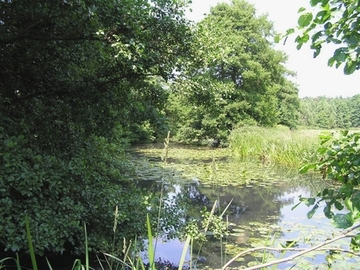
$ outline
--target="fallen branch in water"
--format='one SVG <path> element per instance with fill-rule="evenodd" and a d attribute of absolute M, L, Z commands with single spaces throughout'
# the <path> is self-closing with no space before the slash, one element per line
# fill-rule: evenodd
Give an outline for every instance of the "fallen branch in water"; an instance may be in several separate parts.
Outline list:
<path fill-rule="evenodd" d="M 337 241 L 344 238 L 355 237 L 356 235 L 350 233 L 360 227 L 360 224 L 357 225 L 352 227 L 342 233 L 338 236 L 332 239 L 330 239 L 320 244 L 313 247 L 304 249 L 294 248 L 280 248 L 260 247 L 247 250 L 239 253 L 222 267 L 222 270 L 225 270 L 230 264 L 243 255 L 249 253 L 254 252 L 260 250 L 266 250 L 282 252 L 283 251 L 300 251 L 300 252 L 291 256 L 281 259 L 251 267 L 245 270 L 253 270 L 271 266 L 290 261 L 305 254 L 309 253 L 313 251 L 323 250 L 331 250 L 349 253 L 354 255 L 359 256 L 359 254 L 346 250 L 328 248 L 324 249 L 322 247 Z"/>

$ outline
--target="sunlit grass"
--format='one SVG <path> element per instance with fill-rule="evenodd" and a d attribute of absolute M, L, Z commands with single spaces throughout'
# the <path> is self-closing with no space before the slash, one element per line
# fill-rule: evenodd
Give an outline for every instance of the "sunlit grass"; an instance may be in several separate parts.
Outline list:
<path fill-rule="evenodd" d="M 233 131 L 230 136 L 230 147 L 233 156 L 243 161 L 256 161 L 264 163 L 269 163 L 297 168 L 304 162 L 311 162 L 317 159 L 317 149 L 319 145 L 318 135 L 320 134 L 321 130 L 304 130 L 292 131 L 288 129 L 280 128 L 267 128 L 253 126 L 249 127 L 243 127 Z"/>

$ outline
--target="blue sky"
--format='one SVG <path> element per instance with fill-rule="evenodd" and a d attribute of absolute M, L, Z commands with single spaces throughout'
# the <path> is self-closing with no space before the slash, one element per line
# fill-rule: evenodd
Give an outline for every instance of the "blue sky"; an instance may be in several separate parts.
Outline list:
<path fill-rule="evenodd" d="M 309 46 L 305 46 L 300 50 L 296 50 L 296 45 L 293 41 L 294 38 L 289 38 L 285 45 L 281 44 L 276 44 L 276 49 L 284 51 L 289 57 L 289 61 L 285 64 L 289 69 L 296 72 L 298 76 L 292 80 L 298 85 L 300 97 L 311 96 L 311 97 L 322 96 L 334 97 L 339 96 L 348 97 L 356 94 L 360 94 L 360 70 L 351 75 L 343 75 L 342 66 L 337 69 L 334 67 L 331 68 L 327 66 L 327 60 L 332 54 L 334 47 L 331 45 L 324 45 L 322 52 L 315 60 L 313 57 L 313 53 Z M 248 0 L 248 2 L 254 4 L 259 14 L 268 14 L 269 20 L 273 22 L 275 30 L 282 33 L 288 29 L 296 26 L 298 17 L 297 12 L 300 7 L 309 7 L 309 0 L 252 0 Z M 230 2 L 230 0 L 192 0 L 192 12 L 188 13 L 188 17 L 193 20 L 198 21 L 202 19 L 204 13 L 209 13 L 210 7 L 222 2 Z"/>

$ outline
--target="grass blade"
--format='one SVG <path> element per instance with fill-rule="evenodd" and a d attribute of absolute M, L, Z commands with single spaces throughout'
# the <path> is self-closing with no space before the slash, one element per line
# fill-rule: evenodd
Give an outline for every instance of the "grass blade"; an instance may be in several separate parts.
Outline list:
<path fill-rule="evenodd" d="M 150 269 L 155 270 L 155 266 L 154 257 L 155 257 L 153 245 L 153 239 L 151 229 L 151 225 L 150 221 L 149 214 L 147 214 L 147 220 L 148 238 L 148 255 L 150 267 Z"/>
<path fill-rule="evenodd" d="M 85 264 L 86 270 L 89 270 L 89 259 L 88 244 L 87 233 L 86 224 L 84 221 L 84 225 L 85 241 Z"/>
<path fill-rule="evenodd" d="M 101 269 L 101 270 L 105 270 L 104 266 L 102 264 L 101 260 L 98 256 L 97 254 L 96 256 L 97 260 Z"/>
<path fill-rule="evenodd" d="M 227 210 L 230 206 L 234 198 L 233 197 L 229 203 L 228 203 L 226 207 L 221 214 L 220 217 L 223 217 Z"/>
<path fill-rule="evenodd" d="M 133 269 L 131 265 L 128 264 L 124 261 L 110 254 L 106 253 L 104 253 L 104 255 L 115 260 L 116 261 L 121 262 L 124 266 L 129 268 L 132 269 Z"/>
<path fill-rule="evenodd" d="M 180 260 L 178 269 L 180 270 L 183 269 L 183 265 L 186 257 L 186 255 L 189 245 L 191 238 L 191 237 L 192 236 L 188 235 L 186 240 L 185 243 L 182 253 L 181 258 Z"/>
<path fill-rule="evenodd" d="M 47 257 L 46 260 L 46 261 L 49 268 L 49 270 L 53 270 L 53 269 Z"/>
<path fill-rule="evenodd" d="M 7 261 L 9 261 L 14 260 L 16 264 L 16 268 L 17 270 L 21 270 L 20 262 L 19 257 L 18 253 L 17 255 L 16 253 L 16 259 L 12 257 L 6 257 L 0 260 L 0 269 L 5 269 L 6 265 L 2 265 Z"/>
<path fill-rule="evenodd" d="M 35 256 L 34 248 L 33 246 L 32 239 L 30 231 L 29 222 L 27 215 L 25 216 L 26 230 L 27 238 L 28 242 L 29 250 L 30 255 L 33 268 L 33 270 L 38 270 L 37 264 Z"/>

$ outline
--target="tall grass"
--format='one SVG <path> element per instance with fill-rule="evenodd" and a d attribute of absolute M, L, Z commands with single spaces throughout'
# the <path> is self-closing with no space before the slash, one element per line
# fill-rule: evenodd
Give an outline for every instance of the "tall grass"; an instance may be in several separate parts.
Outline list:
<path fill-rule="evenodd" d="M 243 161 L 258 161 L 264 163 L 268 163 L 285 166 L 293 168 L 298 168 L 302 163 L 315 161 L 318 158 L 316 149 L 318 148 L 319 144 L 318 136 L 321 132 L 317 130 L 304 130 L 292 131 L 283 127 L 268 128 L 253 126 L 239 128 L 233 131 L 230 136 L 230 148 L 232 151 L 233 155 Z"/>

